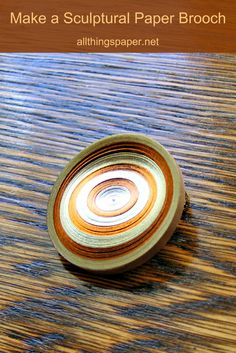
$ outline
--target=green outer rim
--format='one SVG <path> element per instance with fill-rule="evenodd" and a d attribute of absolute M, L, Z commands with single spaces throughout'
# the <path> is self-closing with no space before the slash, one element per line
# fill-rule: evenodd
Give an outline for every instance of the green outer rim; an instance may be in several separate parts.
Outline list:
<path fill-rule="evenodd" d="M 150 258 L 165 245 L 175 230 L 180 219 L 183 211 L 185 200 L 185 194 L 183 178 L 180 169 L 174 159 L 169 153 L 161 144 L 142 134 L 126 133 L 128 134 L 119 134 L 108 136 L 93 143 L 87 147 L 78 154 L 67 164 L 58 177 L 52 189 L 48 205 L 47 222 L 49 235 L 55 247 L 60 254 L 70 262 L 86 270 L 99 273 L 115 273 L 122 272 L 142 264 Z M 171 171 L 173 180 L 173 196 L 171 204 L 165 220 L 155 234 L 156 241 L 147 251 L 135 259 L 131 259 L 124 264 L 114 266 L 112 259 L 101 262 L 99 266 L 95 260 L 94 262 L 94 266 L 90 264 L 89 266 L 84 264 L 84 260 L 81 261 L 81 258 L 67 250 L 58 238 L 57 234 L 54 227 L 53 216 L 53 210 L 56 196 L 61 185 L 66 176 L 74 167 L 77 163 L 96 150 L 117 142 L 130 142 L 134 141 L 148 146 L 160 153 L 167 163 Z"/>

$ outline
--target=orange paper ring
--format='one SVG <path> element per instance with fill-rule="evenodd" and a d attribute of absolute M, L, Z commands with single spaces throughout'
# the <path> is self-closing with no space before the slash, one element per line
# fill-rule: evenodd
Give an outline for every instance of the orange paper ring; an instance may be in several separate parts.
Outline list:
<path fill-rule="evenodd" d="M 173 158 L 162 145 L 143 135 L 135 134 L 123 134 L 111 136 L 96 142 L 88 147 L 80 153 L 67 165 L 58 178 L 51 193 L 48 209 L 48 224 L 49 234 L 58 252 L 72 263 L 84 269 L 101 273 L 111 273 L 124 271 L 142 263 L 155 254 L 169 239 L 176 227 L 183 211 L 185 196 L 183 179 L 179 168 Z"/>

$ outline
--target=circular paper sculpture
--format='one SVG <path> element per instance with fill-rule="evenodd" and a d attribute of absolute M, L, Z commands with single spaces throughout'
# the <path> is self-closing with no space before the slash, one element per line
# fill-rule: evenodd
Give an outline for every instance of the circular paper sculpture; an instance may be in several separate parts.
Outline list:
<path fill-rule="evenodd" d="M 174 231 L 182 214 L 185 200 L 184 184 L 180 170 L 172 156 L 165 149 L 162 145 L 143 135 L 129 134 L 122 134 L 108 137 L 91 145 L 76 156 L 63 170 L 55 184 L 50 197 L 48 212 L 48 227 L 50 236 L 56 248 L 60 254 L 72 263 L 86 270 L 103 273 L 110 273 L 121 272 L 139 265 L 151 257 L 166 243 Z"/>

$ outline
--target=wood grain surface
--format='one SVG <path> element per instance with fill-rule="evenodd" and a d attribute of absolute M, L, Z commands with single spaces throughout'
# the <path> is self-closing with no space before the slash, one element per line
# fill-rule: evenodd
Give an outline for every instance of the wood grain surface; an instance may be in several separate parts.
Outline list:
<path fill-rule="evenodd" d="M 236 174 L 235 156 L 236 56 L 215 54 L 1 54 L 0 59 L 1 186 L 0 203 L 1 230 L 0 317 L 0 353 L 21 352 L 109 353 L 148 352 L 187 353 L 236 352 L 235 214 Z M 122 132 L 141 132 L 159 141 L 173 154 L 182 169 L 190 201 L 177 230 L 165 248 L 146 264 L 126 274 L 107 277 L 89 274 L 70 264 L 58 255 L 49 238 L 46 224 L 47 204 L 52 186 L 63 167 L 74 155 L 99 138 Z"/>

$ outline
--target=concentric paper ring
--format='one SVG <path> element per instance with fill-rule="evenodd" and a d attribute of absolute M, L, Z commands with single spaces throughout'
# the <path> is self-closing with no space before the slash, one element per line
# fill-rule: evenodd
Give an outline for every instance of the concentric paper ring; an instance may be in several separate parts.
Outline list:
<path fill-rule="evenodd" d="M 139 265 L 155 254 L 169 239 L 176 227 L 183 211 L 185 196 L 183 179 L 179 168 L 173 158 L 162 145 L 143 135 L 137 134 L 123 134 L 111 136 L 94 143 L 80 153 L 67 165 L 58 178 L 51 193 L 48 209 L 48 227 L 50 236 L 56 248 L 61 255 L 74 264 L 84 269 L 102 273 L 108 273 L 121 272 Z"/>

